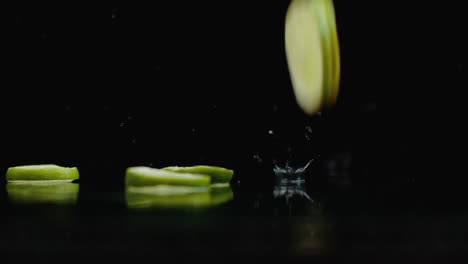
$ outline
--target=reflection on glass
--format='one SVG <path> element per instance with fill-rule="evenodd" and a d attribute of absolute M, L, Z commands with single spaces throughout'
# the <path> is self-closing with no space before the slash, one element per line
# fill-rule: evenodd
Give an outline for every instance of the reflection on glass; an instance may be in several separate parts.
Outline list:
<path fill-rule="evenodd" d="M 233 198 L 233 193 L 230 185 L 206 187 L 190 187 L 180 186 L 158 185 L 157 186 L 137 187 L 131 186 L 127 186 L 126 193 L 126 199 L 127 207 L 131 209 L 165 208 L 167 209 L 204 208 L 215 206 L 227 202 Z"/>
<path fill-rule="evenodd" d="M 304 167 L 296 168 L 291 167 L 287 165 L 283 168 L 284 167 L 275 166 L 274 171 L 277 180 L 274 189 L 273 194 L 276 199 L 284 198 L 287 204 L 291 198 L 295 198 L 304 199 L 312 202 L 312 200 L 306 192 L 305 187 L 305 172 L 312 162 L 314 160 L 310 160 Z"/>
<path fill-rule="evenodd" d="M 30 204 L 76 204 L 78 198 L 79 184 L 49 181 L 33 181 L 29 182 L 9 182 L 6 187 L 9 200 L 15 203 Z"/>
<path fill-rule="evenodd" d="M 304 172 L 308 165 L 303 168 L 296 169 L 292 168 L 275 168 L 275 172 L 277 180 L 273 190 L 273 196 L 275 199 L 277 213 L 287 217 L 287 224 L 291 233 L 289 250 L 295 255 L 316 255 L 325 254 L 333 249 L 333 221 L 323 210 L 319 202 L 309 196 L 305 187 L 306 179 Z"/>

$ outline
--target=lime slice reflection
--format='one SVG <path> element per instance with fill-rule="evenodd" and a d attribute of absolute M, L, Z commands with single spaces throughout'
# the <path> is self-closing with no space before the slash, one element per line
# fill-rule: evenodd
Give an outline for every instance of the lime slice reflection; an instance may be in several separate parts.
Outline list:
<path fill-rule="evenodd" d="M 58 182 L 54 181 L 31 181 L 27 182 L 9 182 L 6 187 L 6 190 L 8 195 L 8 199 L 14 203 L 25 204 L 76 204 L 78 198 L 79 188 L 79 184 Z"/>
<path fill-rule="evenodd" d="M 219 205 L 227 202 L 233 198 L 233 193 L 231 188 L 229 185 L 222 187 L 194 187 L 182 186 L 159 185 L 155 186 L 149 186 L 141 187 L 127 186 L 126 193 L 126 204 L 129 209 L 186 209 L 207 208 Z"/>

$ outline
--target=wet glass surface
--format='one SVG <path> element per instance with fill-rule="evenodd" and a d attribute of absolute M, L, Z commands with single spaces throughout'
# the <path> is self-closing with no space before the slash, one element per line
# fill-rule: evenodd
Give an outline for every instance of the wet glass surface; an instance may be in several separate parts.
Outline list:
<path fill-rule="evenodd" d="M 453 93 L 466 86 L 467 67 L 464 8 L 451 4 L 405 2 L 404 8 L 399 5 L 372 6 L 354 1 L 335 1 L 342 59 L 342 82 L 336 107 L 314 117 L 305 116 L 297 106 L 292 91 L 284 53 L 284 14 L 289 1 L 218 2 L 188 1 L 152 1 L 144 5 L 115 5 L 101 13 L 95 5 L 22 5 L 5 11 L 4 37 L 7 51 L 0 62 L 5 70 L 0 108 L 2 126 L 0 141 L 0 263 L 11 263 L 48 261 L 69 262 L 121 262 L 175 260 L 229 262 L 276 260 L 286 263 L 330 263 L 368 260 L 372 263 L 450 263 L 446 257 L 463 258 L 468 247 L 466 176 L 454 167 L 464 165 L 462 140 L 455 140 L 454 134 L 463 132 L 448 125 L 448 120 L 465 105 L 452 102 Z M 126 191 L 122 179 L 128 166 L 190 166 L 196 164 L 225 166 L 235 171 L 231 189 L 166 196 Z M 10 166 L 46 163 L 79 167 L 80 181 L 63 188 L 56 186 L 10 186 L 3 182 L 6 169 Z M 377 118 L 377 94 L 390 101 L 383 109 Z M 437 92 L 436 100 L 421 100 L 431 88 Z M 304 178 L 302 168 L 313 158 Z M 452 106 L 445 109 L 438 104 L 444 101 Z"/>
<path fill-rule="evenodd" d="M 48 199 L 37 189 L 45 186 L 22 186 L 22 190 L 10 184 L 1 188 L 1 223 L 3 228 L 0 238 L 0 250 L 3 258 L 10 260 L 58 260 L 70 258 L 70 261 L 91 259 L 118 260 L 143 258 L 147 259 L 200 260 L 207 258 L 225 258 L 227 262 L 238 262 L 245 258 L 260 260 L 278 259 L 295 263 L 313 261 L 321 263 L 348 260 L 366 260 L 385 261 L 402 258 L 406 260 L 432 260 L 449 256 L 463 256 L 467 246 L 466 242 L 468 211 L 453 199 L 450 204 L 447 197 L 439 197 L 414 186 L 332 188 L 326 191 L 308 190 L 306 181 L 279 179 L 273 188 L 243 188 L 239 182 L 232 183 L 230 187 L 207 191 L 173 193 L 148 191 L 136 191 L 110 185 L 93 185 L 73 183 L 73 188 L 60 188 L 60 194 Z M 79 185 L 78 199 L 74 203 L 69 200 L 77 193 Z"/>

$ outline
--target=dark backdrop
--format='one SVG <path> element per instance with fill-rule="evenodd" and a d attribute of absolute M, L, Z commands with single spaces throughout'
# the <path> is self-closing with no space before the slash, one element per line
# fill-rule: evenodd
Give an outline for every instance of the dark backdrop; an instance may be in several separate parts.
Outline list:
<path fill-rule="evenodd" d="M 342 60 L 342 82 L 337 106 L 315 117 L 308 117 L 301 112 L 294 100 L 284 54 L 284 17 L 288 1 L 223 1 L 215 3 L 200 1 L 151 1 L 151 4 L 114 5 L 102 11 L 98 6 L 52 5 L 43 4 L 23 5 L 4 9 L 6 20 L 2 39 L 6 46 L 2 52 L 3 73 L 1 95 L 2 134 L 0 141 L 2 174 L 8 166 L 35 163 L 53 163 L 80 167 L 83 182 L 112 183 L 121 184 L 125 167 L 133 165 L 165 166 L 204 163 L 230 167 L 236 170 L 236 179 L 248 183 L 259 183 L 272 178 L 271 170 L 274 164 L 302 165 L 312 158 L 317 160 L 314 169 L 320 172 L 317 177 L 327 178 L 328 161 L 338 158 L 350 172 L 354 183 L 427 180 L 418 170 L 427 165 L 424 157 L 434 157 L 435 152 L 420 135 L 435 134 L 431 128 L 446 123 L 435 106 L 437 102 L 420 99 L 431 89 L 437 89 L 444 95 L 465 87 L 466 57 L 462 8 L 453 4 L 422 4 L 345 1 L 335 1 Z M 383 110 L 377 119 L 377 94 L 383 94 Z M 420 146 L 425 148 L 424 156 L 419 155 Z M 429 145 L 439 145 L 433 140 Z"/>

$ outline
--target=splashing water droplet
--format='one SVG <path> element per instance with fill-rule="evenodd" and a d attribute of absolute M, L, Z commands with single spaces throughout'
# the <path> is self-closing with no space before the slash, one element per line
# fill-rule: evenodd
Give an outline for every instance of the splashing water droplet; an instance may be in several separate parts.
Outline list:
<path fill-rule="evenodd" d="M 259 154 L 257 153 L 253 155 L 253 159 L 259 163 L 262 163 L 263 161 Z"/>

